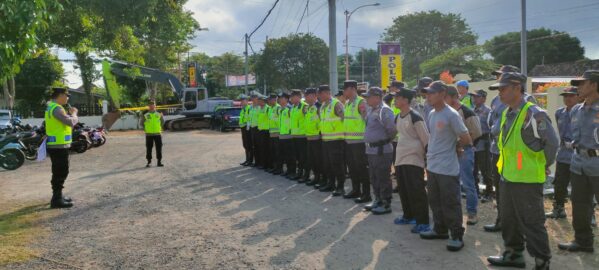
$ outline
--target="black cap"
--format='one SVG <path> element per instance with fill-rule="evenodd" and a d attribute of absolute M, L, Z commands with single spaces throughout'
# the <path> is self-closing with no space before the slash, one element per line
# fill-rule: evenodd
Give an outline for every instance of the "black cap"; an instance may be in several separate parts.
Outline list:
<path fill-rule="evenodd" d="M 318 88 L 318 92 L 329 91 L 330 91 L 330 89 L 329 85 L 320 85 Z"/>
<path fill-rule="evenodd" d="M 353 87 L 357 89 L 357 81 L 353 80 L 348 80 L 344 81 L 343 85 L 343 89 L 345 89 L 349 87 Z"/>
<path fill-rule="evenodd" d="M 458 96 L 459 94 L 459 93 L 456 87 L 454 86 L 447 86 L 447 94 L 451 96 Z"/>
<path fill-rule="evenodd" d="M 317 94 L 317 89 L 315 88 L 308 88 L 306 89 L 305 90 L 305 95 L 313 94 Z"/>
<path fill-rule="evenodd" d="M 575 79 L 571 80 L 571 85 L 573 86 L 577 86 L 583 81 L 590 80 L 595 82 L 599 82 L 599 70 L 586 70 L 582 76 Z"/>
<path fill-rule="evenodd" d="M 482 89 L 480 89 L 474 92 L 476 93 L 472 94 L 474 95 L 472 96 L 485 97 L 487 96 L 487 92 Z"/>
<path fill-rule="evenodd" d="M 275 99 L 279 96 L 275 93 L 271 93 L 268 98 L 271 99 Z"/>
<path fill-rule="evenodd" d="M 424 88 L 423 90 L 427 93 L 437 93 L 442 91 L 446 91 L 448 90 L 448 86 L 442 81 L 433 81 L 429 86 Z"/>
<path fill-rule="evenodd" d="M 422 90 L 429 86 L 432 82 L 433 84 L 433 79 L 429 77 L 424 77 L 419 80 L 417 85 L 416 88 L 418 90 Z"/>
<path fill-rule="evenodd" d="M 301 98 L 302 92 L 302 91 L 298 89 L 292 89 L 291 92 L 290 96 L 300 96 Z"/>
<path fill-rule="evenodd" d="M 494 76 L 500 75 L 504 73 L 510 72 L 514 72 L 519 73 L 520 71 L 521 70 L 517 67 L 512 65 L 505 65 L 501 67 L 499 68 L 501 69 L 492 72 L 492 75 L 496 75 Z"/>
<path fill-rule="evenodd" d="M 388 88 L 395 87 L 399 89 L 403 88 L 404 86 L 405 88 L 405 84 L 404 83 L 400 81 L 395 80 L 393 81 L 392 81 L 390 85 L 389 84 Z"/>
<path fill-rule="evenodd" d="M 285 92 L 281 92 L 278 96 L 280 98 L 284 98 L 289 99 L 290 95 L 289 94 Z"/>
<path fill-rule="evenodd" d="M 381 88 L 377 87 L 371 87 L 363 96 L 367 97 L 374 96 L 378 96 L 382 97 L 384 94 L 383 90 Z"/>
<path fill-rule="evenodd" d="M 411 99 L 416 95 L 416 91 L 401 87 L 399 91 L 393 94 L 391 94 L 395 97 L 402 97 L 407 99 Z"/>
<path fill-rule="evenodd" d="M 497 83 L 493 84 L 494 85 L 489 86 L 489 90 L 497 90 L 501 87 L 509 85 L 513 85 L 518 84 L 525 85 L 527 78 L 526 76 L 520 73 L 514 72 L 504 72 L 506 73 L 502 73 Z"/>
<path fill-rule="evenodd" d="M 562 93 L 560 93 L 560 96 L 573 95 L 578 95 L 577 88 L 578 87 L 572 86 L 564 89 Z"/>
<path fill-rule="evenodd" d="M 62 87 L 52 87 L 50 92 L 52 97 L 55 98 L 60 94 L 65 94 L 69 97 L 71 96 L 67 89 Z"/>
<path fill-rule="evenodd" d="M 339 89 L 336 95 L 335 93 L 335 97 L 338 97 L 343 95 L 344 94 L 344 90 L 340 89 L 340 91 Z"/>

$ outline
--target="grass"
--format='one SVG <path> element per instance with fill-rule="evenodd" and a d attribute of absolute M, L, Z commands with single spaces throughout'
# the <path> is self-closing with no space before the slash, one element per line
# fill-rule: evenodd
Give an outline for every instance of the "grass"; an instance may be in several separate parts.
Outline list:
<path fill-rule="evenodd" d="M 29 246 L 38 238 L 46 235 L 46 230 L 40 224 L 41 221 L 49 217 L 51 212 L 44 212 L 49 209 L 48 203 L 36 203 L 19 208 L 7 209 L 0 209 L 0 266 L 7 265 L 13 263 L 26 261 L 38 254 Z"/>

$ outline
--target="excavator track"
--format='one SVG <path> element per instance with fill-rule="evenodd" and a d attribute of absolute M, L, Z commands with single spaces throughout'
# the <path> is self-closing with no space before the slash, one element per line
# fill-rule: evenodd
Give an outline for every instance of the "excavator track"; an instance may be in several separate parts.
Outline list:
<path fill-rule="evenodd" d="M 166 121 L 164 124 L 165 129 L 172 131 L 178 131 L 194 129 L 210 128 L 209 119 L 202 117 L 182 117 L 184 118 L 179 118 Z"/>

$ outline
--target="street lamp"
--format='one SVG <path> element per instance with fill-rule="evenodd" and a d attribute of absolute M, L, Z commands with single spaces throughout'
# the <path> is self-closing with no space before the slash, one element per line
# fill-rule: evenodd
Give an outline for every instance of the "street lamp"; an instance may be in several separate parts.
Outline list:
<path fill-rule="evenodd" d="M 348 26 L 351 15 L 356 11 L 361 8 L 371 6 L 378 6 L 381 4 L 379 3 L 375 3 L 373 4 L 369 4 L 360 6 L 351 11 L 351 12 L 347 10 L 346 9 L 344 13 L 346 17 L 345 32 L 345 73 L 346 80 L 349 80 L 349 61 L 348 42 L 349 44 L 348 37 Z"/>

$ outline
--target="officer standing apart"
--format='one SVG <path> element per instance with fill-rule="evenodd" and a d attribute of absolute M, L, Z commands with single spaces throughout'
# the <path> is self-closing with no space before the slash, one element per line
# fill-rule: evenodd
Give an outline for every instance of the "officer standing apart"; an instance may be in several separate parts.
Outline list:
<path fill-rule="evenodd" d="M 46 149 L 51 161 L 51 166 L 52 174 L 51 183 L 53 194 L 50 204 L 51 208 L 68 208 L 73 206 L 71 198 L 63 196 L 62 191 L 64 187 L 64 183 L 69 173 L 69 150 L 72 139 L 72 127 L 79 121 L 77 116 L 78 110 L 75 108 L 69 108 L 68 115 L 63 106 L 67 105 L 68 100 L 70 96 L 66 88 L 52 88 L 51 97 L 52 100 L 48 103 L 45 113 L 45 125 L 47 138 L 46 141 Z"/>
<path fill-rule="evenodd" d="M 367 109 L 366 102 L 363 98 L 358 96 L 357 91 L 357 81 L 351 80 L 343 82 L 344 95 L 348 98 L 345 106 L 344 115 L 345 148 L 346 152 L 346 163 L 349 170 L 352 186 L 352 190 L 342 196 L 347 199 L 356 199 L 355 203 L 362 203 L 371 201 L 370 190 L 370 183 L 367 169 L 368 163 L 365 151 L 364 135 L 366 124 L 365 120 L 367 115 Z"/>
<path fill-rule="evenodd" d="M 559 248 L 563 250 L 576 251 L 593 252 L 593 232 L 591 226 L 592 215 L 594 215 L 593 202 L 593 197 L 599 198 L 599 70 L 587 70 L 582 77 L 571 81 L 571 84 L 578 87 L 578 93 L 581 99 L 585 99 L 584 103 L 576 105 L 572 111 L 572 127 L 573 145 L 575 149 L 570 166 L 572 188 L 571 193 L 573 220 L 573 226 L 575 233 L 574 242 L 559 244 Z"/>
<path fill-rule="evenodd" d="M 424 172 L 426 148 L 429 138 L 429 133 L 425 123 L 421 115 L 410 107 L 412 100 L 416 95 L 415 91 L 403 88 L 394 95 L 395 106 L 401 110 L 400 115 L 395 120 L 398 133 L 398 140 L 395 163 L 395 169 L 398 182 L 398 186 L 401 203 L 403 211 L 403 216 L 395 219 L 394 223 L 400 225 L 414 224 L 411 233 L 418 233 L 430 230 L 429 222 L 428 199 L 426 191 L 426 183 L 424 180 Z"/>
<path fill-rule="evenodd" d="M 461 80 L 456 83 L 457 90 L 459 91 L 459 99 L 461 103 L 470 109 L 474 109 L 474 105 L 472 101 L 472 97 L 470 93 L 469 92 L 469 85 L 468 81 L 464 80 Z"/>
<path fill-rule="evenodd" d="M 500 101 L 509 107 L 502 113 L 500 124 L 500 131 L 497 141 L 500 154 L 497 166 L 501 176 L 500 189 L 500 203 L 502 226 L 502 237 L 504 241 L 505 250 L 501 256 L 491 256 L 486 259 L 493 265 L 501 266 L 526 267 L 523 254 L 525 243 L 530 255 L 535 258 L 535 269 L 549 269 L 549 261 L 551 257 L 547 231 L 544 224 L 545 220 L 543 201 L 543 187 L 550 165 L 554 162 L 559 142 L 557 136 L 545 111 L 525 99 L 522 89 L 527 80 L 526 76 L 512 71 L 501 75 L 499 82 L 490 86 L 489 90 L 499 90 Z"/>
<path fill-rule="evenodd" d="M 482 195 L 481 202 L 484 203 L 492 200 L 492 195 L 494 189 L 490 174 L 491 167 L 490 164 L 490 154 L 489 150 L 490 146 L 490 127 L 488 123 L 488 120 L 491 109 L 485 104 L 487 95 L 486 91 L 480 89 L 473 94 L 474 106 L 474 111 L 480 121 L 482 135 L 478 139 L 474 140 L 475 152 L 474 176 L 476 181 L 476 187 L 478 192 L 479 174 L 482 175 L 483 181 L 485 185 L 485 190 L 481 193 L 477 192 Z"/>
<path fill-rule="evenodd" d="M 344 150 L 344 129 L 343 124 L 344 118 L 344 105 L 339 101 L 331 96 L 329 85 L 321 85 L 318 89 L 322 104 L 320 109 L 321 129 L 321 135 L 323 143 L 323 160 L 326 176 L 328 181 L 327 185 L 320 187 L 320 192 L 330 192 L 334 191 L 333 195 L 338 196 L 344 194 L 344 186 L 342 184 L 345 179 Z"/>
<path fill-rule="evenodd" d="M 568 87 L 560 94 L 563 98 L 564 107 L 559 108 L 555 113 L 555 118 L 557 123 L 560 140 L 560 145 L 556 160 L 556 169 L 553 183 L 555 192 L 554 195 L 553 211 L 546 213 L 546 217 L 557 219 L 566 218 L 566 213 L 564 207 L 568 194 L 567 188 L 570 183 L 570 165 L 573 153 L 571 125 L 571 115 L 572 109 L 578 102 L 577 87 Z"/>
<path fill-rule="evenodd" d="M 392 163 L 393 147 L 391 143 L 397 134 L 394 121 L 394 117 L 392 109 L 383 102 L 383 90 L 377 87 L 372 87 L 365 95 L 370 108 L 366 120 L 366 127 L 364 137 L 366 144 L 366 152 L 368 160 L 370 180 L 372 184 L 375 200 L 370 204 L 365 206 L 365 209 L 370 211 L 376 215 L 391 213 L 392 185 L 390 177 L 390 171 Z"/>
<path fill-rule="evenodd" d="M 162 157 L 162 146 L 163 146 L 161 134 L 162 128 L 163 123 L 164 125 L 164 119 L 162 113 L 156 111 L 155 106 L 155 101 L 151 100 L 148 105 L 149 112 L 145 113 L 143 119 L 140 119 L 140 124 L 144 129 L 146 137 L 146 155 L 147 163 L 146 167 L 150 167 L 151 162 L 152 158 L 152 149 L 155 144 L 156 150 L 157 166 L 162 168 L 163 164 L 161 163 Z"/>
<path fill-rule="evenodd" d="M 243 94 L 240 96 L 241 106 L 241 110 L 239 120 L 239 124 L 241 131 L 242 138 L 242 142 L 245 152 L 245 161 L 239 165 L 248 166 L 251 162 L 252 157 L 251 152 L 251 137 L 248 124 L 249 122 L 250 113 L 251 105 L 248 104 L 248 97 Z"/>
<path fill-rule="evenodd" d="M 448 239 L 447 249 L 451 251 L 457 251 L 463 248 L 464 244 L 463 239 L 464 232 L 461 201 L 460 182 L 459 178 L 460 170 L 458 157 L 465 147 L 471 147 L 472 143 L 468 130 L 458 112 L 445 103 L 448 87 L 441 81 L 435 81 L 426 88 L 428 102 L 433 108 L 429 116 L 429 124 L 430 136 L 428 144 L 427 159 L 427 185 L 429 204 L 433 214 L 434 226 L 433 230 L 419 233 L 422 239 Z"/>
<path fill-rule="evenodd" d="M 313 88 L 308 88 L 305 92 L 305 100 L 307 104 L 305 117 L 304 118 L 304 129 L 307 142 L 306 148 L 307 155 L 305 164 L 306 172 L 303 179 L 306 183 L 306 185 L 311 186 L 315 185 L 321 181 L 322 168 L 321 159 L 322 155 L 320 129 L 320 118 L 318 113 L 317 100 L 317 89 Z M 310 172 L 313 172 L 314 178 L 310 180 Z"/>

